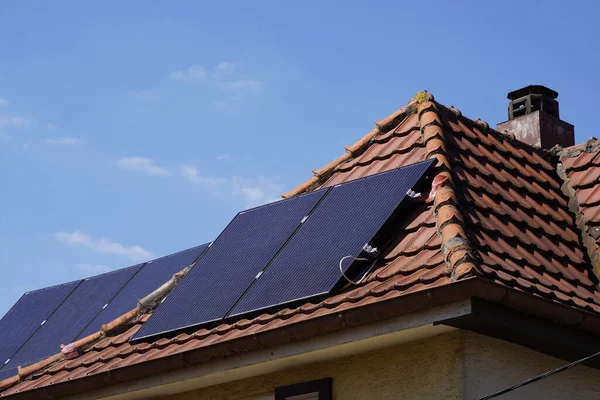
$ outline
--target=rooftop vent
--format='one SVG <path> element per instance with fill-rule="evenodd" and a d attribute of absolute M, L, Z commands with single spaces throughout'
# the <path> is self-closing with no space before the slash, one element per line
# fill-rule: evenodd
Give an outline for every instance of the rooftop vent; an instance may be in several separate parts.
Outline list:
<path fill-rule="evenodd" d="M 507 96 L 510 101 L 508 108 L 508 120 L 497 125 L 497 130 L 512 133 L 520 140 L 531 145 L 547 149 L 558 145 L 565 147 L 574 145 L 574 126 L 560 119 L 559 113 L 558 92 L 541 85 L 530 85 L 511 92 Z"/>

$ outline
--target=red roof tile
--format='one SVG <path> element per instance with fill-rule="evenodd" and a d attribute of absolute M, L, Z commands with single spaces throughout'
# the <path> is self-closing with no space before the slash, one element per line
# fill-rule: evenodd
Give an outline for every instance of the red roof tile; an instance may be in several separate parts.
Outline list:
<path fill-rule="evenodd" d="M 593 137 L 584 144 L 565 149 L 560 152 L 561 162 L 564 167 L 564 172 L 567 183 L 567 190 L 576 201 L 571 207 L 581 220 L 579 228 L 581 229 L 583 241 L 596 274 L 600 275 L 600 141 Z"/>
<path fill-rule="evenodd" d="M 346 153 L 322 168 L 314 171 L 315 176 L 283 197 L 287 197 L 431 158 L 437 159 L 436 182 L 442 182 L 432 201 L 423 203 L 398 229 L 378 263 L 363 282 L 316 304 L 310 303 L 254 318 L 147 343 L 131 344 L 127 341 L 150 315 L 146 314 L 110 325 L 103 333 L 105 337 L 82 344 L 84 354 L 75 360 L 62 360 L 21 377 L 20 381 L 8 380 L 0 382 L 0 397 L 72 380 L 81 380 L 98 375 L 107 370 L 118 372 L 178 354 L 189 354 L 187 362 L 203 362 L 215 357 L 303 338 L 432 305 L 431 293 L 475 282 L 483 282 L 501 290 L 514 290 L 527 295 L 510 299 L 544 299 L 554 305 L 592 313 L 600 313 L 600 295 L 589 259 L 589 248 L 580 238 L 580 231 L 557 169 L 559 156 L 537 149 L 490 129 L 485 122 L 466 119 L 458 109 L 444 107 L 426 93 L 419 93 L 409 104 L 378 123 L 376 128 L 352 146 L 346 147 Z M 600 156 L 589 151 L 560 157 L 589 228 L 600 224 Z M 393 301 L 413 301 L 412 306 L 392 307 Z M 370 307 L 379 307 L 375 313 L 359 313 Z M 598 241 L 600 231 L 588 231 Z M 471 296 L 468 291 L 462 290 L 457 296 Z"/>

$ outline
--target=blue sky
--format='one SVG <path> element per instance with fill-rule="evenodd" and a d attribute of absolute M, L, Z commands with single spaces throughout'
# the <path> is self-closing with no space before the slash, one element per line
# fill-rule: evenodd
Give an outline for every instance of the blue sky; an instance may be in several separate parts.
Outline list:
<path fill-rule="evenodd" d="M 576 125 L 577 143 L 598 134 L 594 121 L 600 88 L 597 20 L 600 7 L 592 2 L 568 6 L 563 2 L 374 2 L 116 2 L 43 2 L 15 1 L 0 4 L 0 316 L 26 291 L 103 272 L 213 240 L 238 210 L 275 199 L 311 176 L 311 170 L 326 164 L 373 127 L 373 123 L 407 103 L 418 90 L 427 89 L 443 104 L 459 107 L 466 116 L 485 119 L 492 126 L 506 119 L 506 92 L 530 84 L 543 84 L 558 91 L 562 118 Z"/>

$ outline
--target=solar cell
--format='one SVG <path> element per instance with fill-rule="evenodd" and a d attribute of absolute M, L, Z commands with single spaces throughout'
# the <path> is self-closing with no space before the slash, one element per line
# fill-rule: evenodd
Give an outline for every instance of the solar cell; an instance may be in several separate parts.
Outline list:
<path fill-rule="evenodd" d="M 409 166 L 341 184 L 332 188 L 292 238 L 231 312 L 229 316 L 234 317 L 249 313 L 254 313 L 311 297 L 327 295 L 340 282 L 341 274 L 339 268 L 340 261 L 344 256 L 364 257 L 363 247 L 368 244 L 373 245 L 372 240 L 398 208 L 400 204 L 407 196 L 407 192 L 413 188 L 431 165 L 430 160 Z M 352 262 L 348 262 L 344 267 L 345 272 Z"/>
<path fill-rule="evenodd" d="M 47 320 L 14 355 L 6 366 L 8 368 L 15 367 L 19 365 L 23 366 L 60 352 L 59 344 L 67 344 L 73 341 L 77 336 L 95 317 L 102 309 L 129 280 L 141 266 L 141 264 L 85 279 L 81 282 L 52 314 Z"/>
<path fill-rule="evenodd" d="M 208 244 L 204 244 L 199 246 L 166 256 L 146 263 L 125 286 L 95 318 L 77 338 L 81 338 L 98 331 L 102 325 L 111 321 L 136 307 L 137 300 L 149 294 L 166 282 L 176 273 L 193 263 L 208 246 Z"/>
<path fill-rule="evenodd" d="M 81 280 L 67 283 L 25 293 L 6 314 L 0 321 L 0 366 L 4 366 L 7 360 L 11 358 L 27 340 L 65 299 L 81 281 Z"/>
<path fill-rule="evenodd" d="M 326 190 L 320 190 L 308 194 L 241 212 L 236 216 L 208 249 L 195 266 L 159 307 L 133 338 L 135 340 L 197 325 L 221 321 L 238 299 L 281 248 L 323 196 Z"/>

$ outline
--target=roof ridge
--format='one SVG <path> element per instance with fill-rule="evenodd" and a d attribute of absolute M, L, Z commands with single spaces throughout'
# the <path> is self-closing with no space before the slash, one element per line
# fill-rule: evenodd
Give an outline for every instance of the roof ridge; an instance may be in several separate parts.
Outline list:
<path fill-rule="evenodd" d="M 451 171 L 450 159 L 446 150 L 446 141 L 444 133 L 443 124 L 439 115 L 438 104 L 433 99 L 421 103 L 418 107 L 419 124 L 421 133 L 421 139 L 425 146 L 425 159 L 436 158 L 438 171 L 433 180 L 430 198 L 433 197 L 433 211 L 436 222 L 436 230 L 441 240 L 442 253 L 448 268 L 451 272 L 451 278 L 455 280 L 474 275 L 480 275 L 478 256 L 467 235 L 464 225 L 464 218 L 460 210 L 460 205 L 454 189 L 455 185 L 454 178 Z"/>
<path fill-rule="evenodd" d="M 567 158 L 571 158 L 576 157 L 583 153 L 591 153 L 600 151 L 600 140 L 594 137 L 590 137 L 586 142 L 565 148 L 557 148 L 556 152 L 560 159 Z"/>
<path fill-rule="evenodd" d="M 403 107 L 384 118 L 375 122 L 375 127 L 368 133 L 351 146 L 345 146 L 346 152 L 321 168 L 312 170 L 314 176 L 299 185 L 290 191 L 281 195 L 285 199 L 304 193 L 325 182 L 334 171 L 337 166 L 356 157 L 364 152 L 369 146 L 375 137 L 386 133 L 386 129 L 393 125 L 396 122 L 404 119 L 416 111 L 418 105 L 426 101 L 430 101 L 434 99 L 433 95 L 424 90 L 416 93 L 410 101 Z"/>

